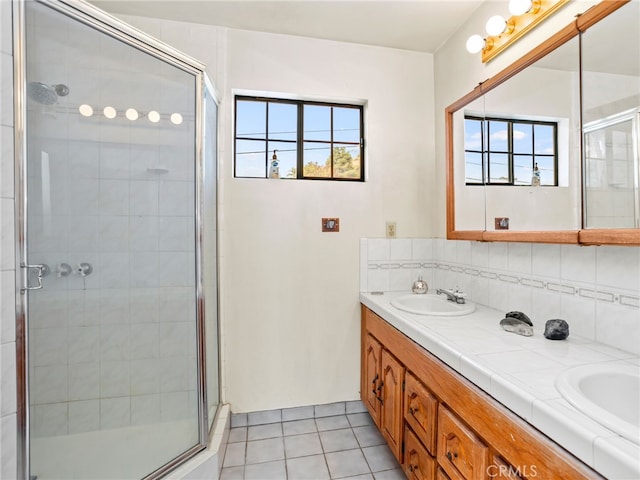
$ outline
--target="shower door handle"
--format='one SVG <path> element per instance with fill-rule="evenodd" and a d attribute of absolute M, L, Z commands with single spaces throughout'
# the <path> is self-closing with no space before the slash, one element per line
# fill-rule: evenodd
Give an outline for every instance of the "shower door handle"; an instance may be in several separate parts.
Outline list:
<path fill-rule="evenodd" d="M 50 272 L 48 265 L 44 264 L 34 264 L 30 265 L 25 263 L 21 263 L 19 267 L 26 269 L 26 274 L 25 287 L 21 289 L 21 293 L 23 293 L 27 290 L 33 290 L 42 289 L 43 287 L 42 279 Z M 36 285 L 30 285 L 30 272 L 34 269 L 36 273 L 36 277 L 37 281 Z"/>

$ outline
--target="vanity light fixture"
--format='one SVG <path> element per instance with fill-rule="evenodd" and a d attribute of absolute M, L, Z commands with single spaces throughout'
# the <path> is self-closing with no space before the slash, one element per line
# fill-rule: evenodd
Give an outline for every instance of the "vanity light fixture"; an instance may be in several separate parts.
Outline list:
<path fill-rule="evenodd" d="M 133 108 L 130 108 L 126 110 L 125 114 L 126 118 L 130 120 L 130 121 L 134 121 L 138 119 L 139 117 L 139 115 L 137 111 Z"/>
<path fill-rule="evenodd" d="M 541 6 L 541 0 L 509 0 L 509 10 L 512 16 L 518 16 L 522 15 L 526 13 L 537 13 Z"/>
<path fill-rule="evenodd" d="M 86 104 L 81 104 L 78 109 L 80 114 L 85 117 L 91 117 L 93 114 L 93 109 L 90 105 Z"/>
<path fill-rule="evenodd" d="M 467 41 L 466 46 L 467 51 L 474 54 L 479 52 L 488 47 L 487 43 L 487 39 L 485 39 L 480 35 L 475 34 L 470 37 Z"/>
<path fill-rule="evenodd" d="M 546 18 L 571 0 L 509 0 L 509 10 L 512 15 L 508 20 L 499 15 L 492 16 L 487 22 L 486 29 L 489 36 L 483 39 L 480 35 L 472 35 L 466 42 L 467 51 L 474 53 L 482 52 L 482 61 L 485 63 L 500 53 Z"/>
<path fill-rule="evenodd" d="M 487 20 L 486 27 L 486 32 L 491 36 L 497 36 L 503 33 L 511 33 L 513 30 L 513 23 L 512 19 L 506 20 L 503 16 L 499 15 L 494 15 Z"/>
<path fill-rule="evenodd" d="M 120 111 L 120 115 L 132 122 L 145 117 L 149 120 L 148 121 L 155 124 L 159 122 L 163 117 L 169 119 L 172 124 L 179 125 L 183 123 L 184 119 L 182 115 L 178 113 L 168 114 L 162 114 L 157 111 L 153 110 L 146 112 L 141 112 L 134 108 L 127 108 L 126 110 Z M 77 112 L 84 117 L 92 117 L 95 112 L 100 112 L 101 110 L 103 116 L 108 119 L 113 119 L 118 117 L 118 111 L 114 106 L 96 107 L 96 109 L 88 104 L 83 104 L 78 106 Z"/>
<path fill-rule="evenodd" d="M 160 114 L 156 111 L 155 111 L 151 110 L 153 111 L 149 111 L 147 115 L 148 120 L 153 123 L 157 123 L 160 119 Z"/>
<path fill-rule="evenodd" d="M 115 108 L 111 106 L 107 106 L 103 108 L 103 113 L 106 118 L 111 119 L 115 118 L 117 114 L 117 112 Z"/>

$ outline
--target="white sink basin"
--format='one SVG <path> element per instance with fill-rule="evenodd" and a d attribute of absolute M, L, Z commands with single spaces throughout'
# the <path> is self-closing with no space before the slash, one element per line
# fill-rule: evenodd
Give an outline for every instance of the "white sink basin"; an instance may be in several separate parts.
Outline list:
<path fill-rule="evenodd" d="M 631 365 L 609 364 L 599 364 L 597 365 L 586 365 L 572 368 L 559 375 L 555 383 L 562 396 L 575 407 L 595 421 L 640 446 L 640 367 Z"/>
<path fill-rule="evenodd" d="M 410 294 L 391 299 L 390 304 L 397 309 L 411 313 L 423 315 L 442 316 L 457 316 L 471 314 L 475 309 L 475 304 L 468 302 L 463 304 L 459 304 L 449 301 L 445 295 L 423 294 Z"/>

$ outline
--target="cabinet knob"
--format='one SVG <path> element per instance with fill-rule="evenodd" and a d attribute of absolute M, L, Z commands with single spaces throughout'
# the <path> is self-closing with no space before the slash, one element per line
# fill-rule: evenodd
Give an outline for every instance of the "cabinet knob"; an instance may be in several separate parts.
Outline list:
<path fill-rule="evenodd" d="M 417 409 L 416 409 L 411 406 L 410 405 L 409 410 L 410 414 L 413 415 L 417 412 Z"/>
<path fill-rule="evenodd" d="M 458 458 L 458 455 L 455 451 L 452 456 L 452 453 L 447 451 L 446 456 L 451 462 L 453 458 Z"/>
<path fill-rule="evenodd" d="M 408 468 L 411 473 L 412 471 L 413 473 L 414 469 L 413 465 L 409 464 Z"/>

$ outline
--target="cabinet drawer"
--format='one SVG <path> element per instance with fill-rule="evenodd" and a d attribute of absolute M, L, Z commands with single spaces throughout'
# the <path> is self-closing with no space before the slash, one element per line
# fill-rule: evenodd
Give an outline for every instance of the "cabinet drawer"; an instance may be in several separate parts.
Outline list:
<path fill-rule="evenodd" d="M 446 408 L 440 405 L 438 415 L 437 461 L 451 478 L 461 478 L 467 480 L 483 480 L 488 478 L 488 449 L 478 437 L 465 425 Z"/>
<path fill-rule="evenodd" d="M 406 420 L 427 449 L 431 455 L 435 456 L 437 401 L 435 397 L 428 391 L 426 387 L 415 378 L 411 373 L 407 372 L 405 379 L 405 396 L 404 403 L 405 407 L 404 416 Z"/>
<path fill-rule="evenodd" d="M 408 426 L 405 429 L 404 439 L 405 443 L 404 464 L 404 469 L 408 478 L 414 480 L 435 480 L 436 462 L 419 440 L 419 439 Z"/>

